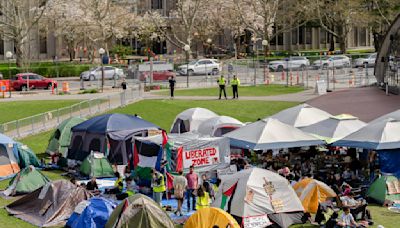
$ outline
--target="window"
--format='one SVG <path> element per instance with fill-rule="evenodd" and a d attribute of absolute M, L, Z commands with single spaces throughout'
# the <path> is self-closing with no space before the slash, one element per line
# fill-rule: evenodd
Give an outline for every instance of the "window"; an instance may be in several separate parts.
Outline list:
<path fill-rule="evenodd" d="M 8 156 L 8 154 L 7 149 L 5 145 L 0 145 L 0 163 L 3 164 L 9 164 L 10 162 Z"/>
<path fill-rule="evenodd" d="M 304 44 L 304 27 L 300 27 L 299 29 L 298 36 L 298 43 L 300 44 Z"/>
<path fill-rule="evenodd" d="M 0 42 L 0 55 L 4 55 L 4 41 L 1 37 Z"/>
<path fill-rule="evenodd" d="M 91 151 L 100 152 L 101 144 L 100 139 L 96 138 L 95 139 L 91 139 L 93 140 L 91 141 L 89 147 L 89 151 Z"/>
<path fill-rule="evenodd" d="M 163 0 L 152 0 L 151 3 L 151 8 L 154 9 L 163 9 Z"/>
<path fill-rule="evenodd" d="M 204 65 L 209 63 L 205 60 L 201 61 L 200 62 L 199 60 L 198 65 Z"/>
<path fill-rule="evenodd" d="M 283 45 L 283 34 L 282 33 L 277 36 L 278 40 L 278 45 Z"/>
<path fill-rule="evenodd" d="M 328 43 L 327 40 L 327 32 L 322 28 L 320 28 L 320 34 L 319 36 L 320 40 L 320 44 L 324 44 Z"/>
<path fill-rule="evenodd" d="M 359 35 L 360 39 L 359 42 L 360 40 L 360 46 L 367 46 L 367 33 L 366 28 L 361 28 L 360 31 Z"/>
<path fill-rule="evenodd" d="M 296 28 L 297 29 L 293 29 L 291 33 L 291 35 L 292 45 L 296 45 L 298 40 L 298 35 L 297 33 L 298 29 Z"/>
<path fill-rule="evenodd" d="M 58 128 L 54 134 L 54 138 L 58 140 L 60 139 L 61 133 L 59 129 Z"/>
<path fill-rule="evenodd" d="M 312 27 L 308 27 L 304 29 L 306 29 L 306 44 L 311 44 L 312 42 Z"/>
<path fill-rule="evenodd" d="M 40 35 L 39 40 L 40 38 L 39 42 L 40 50 L 40 54 L 46 54 L 47 52 L 47 39 L 46 35 Z"/>
<path fill-rule="evenodd" d="M 27 80 L 27 76 L 25 75 L 26 76 L 22 76 L 20 77 L 24 80 Z"/>
<path fill-rule="evenodd" d="M 35 75 L 29 75 L 29 80 L 38 80 L 38 77 Z"/>

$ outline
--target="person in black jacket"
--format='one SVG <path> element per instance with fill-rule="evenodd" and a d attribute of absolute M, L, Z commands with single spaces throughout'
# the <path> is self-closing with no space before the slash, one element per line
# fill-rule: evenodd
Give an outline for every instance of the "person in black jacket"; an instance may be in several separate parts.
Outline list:
<path fill-rule="evenodd" d="M 170 95 L 173 100 L 174 97 L 174 89 L 176 82 L 176 81 L 172 75 L 169 79 Z"/>

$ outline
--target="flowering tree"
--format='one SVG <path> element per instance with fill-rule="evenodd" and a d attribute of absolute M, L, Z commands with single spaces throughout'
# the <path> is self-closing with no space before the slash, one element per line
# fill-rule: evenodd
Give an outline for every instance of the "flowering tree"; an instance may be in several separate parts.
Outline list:
<path fill-rule="evenodd" d="M 155 12 L 147 12 L 143 15 L 137 17 L 135 21 L 135 25 L 133 28 L 133 36 L 137 38 L 139 40 L 145 45 L 146 49 L 150 47 L 153 41 L 161 41 L 165 40 L 164 33 L 160 32 L 160 28 L 166 28 L 166 22 L 165 20 L 159 13 Z"/>

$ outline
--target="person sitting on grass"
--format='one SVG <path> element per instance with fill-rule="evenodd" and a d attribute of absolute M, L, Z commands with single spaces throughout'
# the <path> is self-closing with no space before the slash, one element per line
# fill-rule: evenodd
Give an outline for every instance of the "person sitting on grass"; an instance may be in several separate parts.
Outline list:
<path fill-rule="evenodd" d="M 358 227 L 358 225 L 353 216 L 350 212 L 350 209 L 347 207 L 343 207 L 343 213 L 340 217 L 340 219 L 337 224 L 338 226 L 343 227 Z"/>
<path fill-rule="evenodd" d="M 367 203 L 363 200 L 362 199 L 358 200 L 354 199 L 354 194 L 355 193 L 351 192 L 346 196 L 341 197 L 341 200 L 343 204 L 343 206 L 348 207 L 352 215 L 356 218 L 357 218 L 357 215 L 361 213 L 362 215 L 361 219 L 366 220 L 371 219 L 370 213 L 369 212 L 366 207 L 367 207 Z"/>
<path fill-rule="evenodd" d="M 210 205 L 210 196 L 206 189 L 208 186 L 201 185 L 199 189 L 198 188 L 197 193 L 196 210 L 198 210 L 204 208 L 208 208 Z"/>
<path fill-rule="evenodd" d="M 115 177 L 116 175 L 117 179 L 114 183 L 114 187 L 110 189 L 106 189 L 105 192 L 105 194 L 118 194 L 122 192 L 123 188 L 123 180 L 119 173 L 120 172 L 115 172 Z"/>
<path fill-rule="evenodd" d="M 99 195 L 100 194 L 100 190 L 99 189 L 96 181 L 96 177 L 92 177 L 90 181 L 87 183 L 86 188 L 88 190 L 91 192 L 95 195 Z"/>

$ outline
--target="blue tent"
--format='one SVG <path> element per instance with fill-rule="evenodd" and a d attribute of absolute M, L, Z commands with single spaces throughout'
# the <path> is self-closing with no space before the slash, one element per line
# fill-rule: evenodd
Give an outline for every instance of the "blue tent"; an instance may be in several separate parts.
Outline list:
<path fill-rule="evenodd" d="M 7 178 L 16 173 L 19 172 L 18 160 L 18 152 L 17 143 L 12 139 L 5 135 L 1 134 L 0 135 L 0 180 L 3 179 Z"/>
<path fill-rule="evenodd" d="M 76 212 L 72 214 L 68 221 L 66 225 L 68 227 L 75 228 L 79 228 L 83 227 L 88 228 L 103 228 L 107 222 L 111 214 L 117 205 L 117 203 L 108 199 L 96 197 L 89 199 L 88 205 L 81 214 L 76 213 Z"/>
<path fill-rule="evenodd" d="M 378 151 L 379 155 L 379 159 L 380 169 L 382 173 L 392 174 L 396 176 L 398 178 L 400 178 L 400 170 L 399 166 L 400 162 L 400 149 L 393 149 L 391 150 L 380 150 Z"/>

